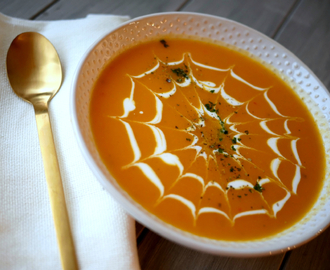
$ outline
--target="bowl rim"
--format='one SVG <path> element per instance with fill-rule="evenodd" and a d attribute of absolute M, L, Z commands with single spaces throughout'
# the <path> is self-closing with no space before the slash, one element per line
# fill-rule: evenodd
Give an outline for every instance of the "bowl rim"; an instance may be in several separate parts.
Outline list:
<path fill-rule="evenodd" d="M 282 253 L 298 247 L 309 241 L 318 235 L 328 227 L 330 226 L 330 215 L 321 223 L 317 227 L 310 230 L 299 238 L 295 238 L 288 242 L 278 242 L 270 248 L 266 247 L 247 246 L 246 248 L 242 248 L 223 246 L 222 243 L 239 242 L 248 244 L 259 242 L 269 242 L 263 238 L 249 241 L 231 241 L 215 240 L 195 235 L 177 228 L 163 221 L 146 210 L 132 199 L 130 200 L 124 196 L 125 191 L 122 188 L 121 192 L 109 182 L 96 163 L 84 142 L 84 139 L 79 127 L 77 114 L 76 97 L 78 78 L 84 63 L 86 59 L 93 49 L 106 37 L 119 29 L 139 20 L 167 15 L 188 15 L 219 19 L 241 26 L 269 41 L 275 44 L 298 61 L 314 78 L 325 90 L 326 88 L 316 75 L 297 57 L 290 51 L 276 41 L 262 33 L 250 27 L 238 22 L 223 17 L 201 13 L 193 12 L 161 12 L 159 13 L 154 13 L 134 18 L 123 23 L 112 29 L 95 41 L 86 51 L 81 58 L 77 66 L 72 83 L 70 91 L 70 115 L 72 122 L 72 126 L 78 146 L 87 164 L 103 188 L 134 218 L 142 224 L 158 234 L 180 245 L 200 251 L 216 255 L 220 255 L 234 257 L 258 257 Z M 327 93 L 330 99 L 330 93 Z"/>

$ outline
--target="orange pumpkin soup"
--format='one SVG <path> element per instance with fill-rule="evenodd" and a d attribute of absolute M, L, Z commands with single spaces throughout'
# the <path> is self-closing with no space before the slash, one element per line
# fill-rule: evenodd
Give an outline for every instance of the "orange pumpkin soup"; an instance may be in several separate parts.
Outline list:
<path fill-rule="evenodd" d="M 256 61 L 234 49 L 194 40 L 169 38 L 137 45 L 123 52 L 107 65 L 95 83 L 90 106 L 90 119 L 95 142 L 104 163 L 123 189 L 137 202 L 150 212 L 171 225 L 200 236 L 216 239 L 239 241 L 256 239 L 273 235 L 291 226 L 301 219 L 312 206 L 320 191 L 324 176 L 325 157 L 321 138 L 317 127 L 307 108 L 289 86 L 274 73 Z"/>

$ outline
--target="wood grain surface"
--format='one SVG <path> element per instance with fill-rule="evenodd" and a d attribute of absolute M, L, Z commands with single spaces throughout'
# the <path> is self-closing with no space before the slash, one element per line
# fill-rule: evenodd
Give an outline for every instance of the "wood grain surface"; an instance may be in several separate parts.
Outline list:
<path fill-rule="evenodd" d="M 301 1 L 292 14 L 275 39 L 276 40 L 292 52 L 299 58 L 313 71 L 329 90 L 330 88 L 330 1 L 326 0 L 304 0 L 306 1 Z"/>
<path fill-rule="evenodd" d="M 150 0 L 149 1 L 141 0 L 113 0 L 109 1 L 85 0 L 67 0 L 65 1 L 61 0 L 56 3 L 47 10 L 44 13 L 37 17 L 38 20 L 68 19 L 84 17 L 88 14 L 94 13 L 101 14 L 105 14 L 128 15 L 132 18 L 152 13 L 178 10 L 185 2 L 185 0 L 158 0 L 154 1 Z"/>
<path fill-rule="evenodd" d="M 81 18 L 91 13 L 104 14 L 128 15 L 132 18 L 152 13 L 171 11 L 186 11 L 204 13 L 223 17 L 237 21 L 253 28 L 273 38 L 291 51 L 297 56 L 315 73 L 328 89 L 330 88 L 330 1 L 326 0 L 190 0 L 73 0 L 0 0 L 0 12 L 6 15 L 27 19 L 44 20 L 51 20 Z M 150 231 L 137 222 L 136 226 L 138 251 L 142 270 L 169 269 L 174 270 L 193 269 L 248 269 L 315 270 L 330 269 L 330 229 L 325 230 L 321 235 L 308 243 L 284 254 L 259 258 L 233 258 L 210 255 L 183 247 L 165 239 Z"/>
<path fill-rule="evenodd" d="M 0 12 L 6 15 L 24 19 L 32 19 L 40 13 L 41 13 L 51 6 L 55 2 L 52 0 L 25 0 L 27 1 L 21 0 L 0 0 Z"/>
<path fill-rule="evenodd" d="M 216 256 L 196 251 L 183 247 L 165 239 L 150 231 L 148 233 L 142 236 L 144 237 L 142 241 L 138 243 L 138 250 L 141 268 L 144 269 L 160 269 L 164 270 L 171 269 L 180 270 L 187 269 L 220 269 L 224 270 L 237 269 L 247 270 L 260 269 L 276 270 L 280 266 L 284 256 L 283 254 L 259 258 L 233 258 Z"/>
<path fill-rule="evenodd" d="M 269 36 L 273 35 L 282 21 L 295 3 L 295 0 L 277 0 L 279 1 L 267 0 L 263 1 L 257 0 L 241 1 L 243 0 L 222 1 L 208 0 L 198 0 L 194 1 L 190 1 L 182 10 L 183 11 L 200 12 L 223 17 L 239 22 L 255 29 Z"/>

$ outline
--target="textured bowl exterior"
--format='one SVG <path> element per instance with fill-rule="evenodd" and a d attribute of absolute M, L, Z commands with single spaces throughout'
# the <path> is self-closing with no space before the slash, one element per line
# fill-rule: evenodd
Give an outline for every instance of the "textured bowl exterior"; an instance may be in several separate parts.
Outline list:
<path fill-rule="evenodd" d="M 112 31 L 95 44 L 87 53 L 79 65 L 73 85 L 71 99 L 71 114 L 74 128 L 79 146 L 88 164 L 96 177 L 108 192 L 137 220 L 159 234 L 173 241 L 191 248 L 214 254 L 245 257 L 269 255 L 287 251 L 308 241 L 323 231 L 330 224 L 330 163 L 329 159 L 330 147 L 330 130 L 329 126 L 330 112 L 329 94 L 326 88 L 306 65 L 281 45 L 264 35 L 246 26 L 227 19 L 203 14 L 191 13 L 160 13 L 134 19 Z M 120 187 L 102 162 L 95 146 L 89 120 L 89 104 L 93 85 L 104 66 L 122 51 L 131 46 L 155 38 L 160 38 L 167 35 L 193 37 L 211 42 L 220 43 L 226 46 L 233 46 L 257 59 L 270 68 L 286 81 L 305 103 L 312 114 L 320 130 L 326 152 L 327 166 L 323 189 L 317 201 L 311 210 L 302 220 L 292 227 L 274 236 L 252 241 L 219 241 L 196 236 L 176 228 L 162 221 L 148 212 L 138 204 Z"/>

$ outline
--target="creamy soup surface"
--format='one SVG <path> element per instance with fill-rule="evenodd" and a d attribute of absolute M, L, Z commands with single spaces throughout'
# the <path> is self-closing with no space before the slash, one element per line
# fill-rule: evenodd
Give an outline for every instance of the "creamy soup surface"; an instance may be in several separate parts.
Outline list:
<path fill-rule="evenodd" d="M 167 38 L 137 45 L 123 52 L 107 65 L 95 83 L 90 106 L 90 120 L 95 142 L 104 163 L 121 187 L 137 202 L 150 212 L 169 224 L 199 236 L 215 239 L 238 241 L 251 240 L 273 235 L 291 226 L 301 219 L 315 202 L 323 183 L 325 162 L 324 150 L 319 132 L 312 117 L 298 96 L 278 76 L 250 57 L 230 48 L 194 40 Z"/>

